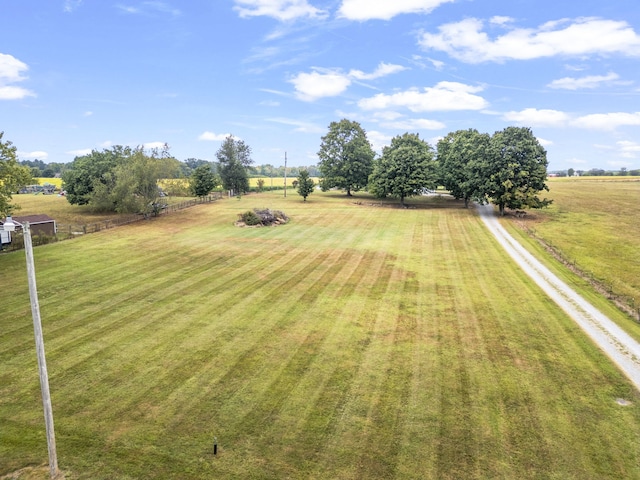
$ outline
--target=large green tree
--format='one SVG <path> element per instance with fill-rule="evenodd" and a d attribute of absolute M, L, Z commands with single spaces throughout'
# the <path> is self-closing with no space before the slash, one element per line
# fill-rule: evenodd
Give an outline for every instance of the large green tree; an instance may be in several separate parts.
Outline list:
<path fill-rule="evenodd" d="M 0 216 L 5 216 L 11 214 L 12 210 L 17 209 L 16 205 L 11 204 L 12 194 L 18 191 L 20 187 L 27 185 L 32 181 L 31 171 L 30 167 L 22 166 L 17 162 L 17 148 L 8 140 L 3 141 L 4 132 L 0 131 Z"/>
<path fill-rule="evenodd" d="M 162 149 L 153 149 L 147 152 L 141 147 L 136 148 L 117 146 L 100 152 L 94 151 L 90 154 L 75 159 L 71 168 L 63 174 L 63 185 L 66 190 L 69 202 L 73 204 L 87 204 L 95 211 L 114 211 L 122 213 L 158 213 L 160 192 L 158 185 L 158 179 L 174 177 L 179 170 L 180 163 L 169 154 L 169 148 L 166 144 Z"/>
<path fill-rule="evenodd" d="M 382 156 L 375 163 L 373 172 L 370 177 L 369 188 L 370 192 L 379 197 L 391 196 L 399 199 L 401 204 L 405 207 L 405 198 L 421 194 L 424 189 L 433 189 L 437 188 L 438 172 L 437 163 L 434 158 L 433 148 L 425 141 L 419 138 L 418 134 L 406 133 L 395 137 L 391 141 L 391 145 L 383 148 Z"/>
<path fill-rule="evenodd" d="M 118 213 L 140 213 L 146 216 L 150 214 L 158 214 L 162 207 L 161 196 L 161 191 L 158 185 L 158 181 L 163 178 L 170 178 L 179 171 L 179 162 L 170 155 L 168 144 L 162 149 L 152 149 L 148 154 L 140 147 L 136 148 L 126 162 L 118 166 L 115 171 L 115 186 L 109 195 Z"/>
<path fill-rule="evenodd" d="M 474 129 L 453 131 L 437 143 L 437 154 L 440 170 L 441 183 L 455 199 L 464 199 L 465 209 L 471 200 L 483 200 L 484 196 L 482 173 L 490 159 L 490 135 L 481 133 Z"/>
<path fill-rule="evenodd" d="M 345 190 L 349 197 L 356 191 L 367 187 L 369 176 L 373 170 L 373 163 L 375 154 L 364 130 L 358 122 L 344 119 L 338 122 L 332 122 L 329 127 L 329 132 L 322 137 L 320 149 L 318 153 L 319 161 L 318 167 L 322 176 L 321 186 L 324 191 L 335 187 Z"/>
<path fill-rule="evenodd" d="M 305 202 L 307 197 L 312 193 L 315 187 L 315 182 L 310 178 L 309 173 L 306 169 L 301 169 L 298 176 L 297 181 L 298 181 L 297 190 L 298 194 L 302 196 Z"/>
<path fill-rule="evenodd" d="M 483 190 L 493 203 L 498 205 L 500 213 L 504 215 L 505 208 L 515 209 L 526 208 L 540 208 L 550 204 L 552 200 L 541 199 L 537 196 L 540 191 L 549 190 L 546 184 L 548 163 L 546 152 L 532 132 L 530 128 L 510 126 L 501 131 L 495 132 L 491 138 L 490 145 L 491 152 L 490 161 L 485 164 L 483 176 L 484 181 Z"/>
<path fill-rule="evenodd" d="M 232 136 L 227 136 L 216 153 L 216 156 L 220 164 L 219 171 L 223 186 L 225 190 L 231 190 L 240 195 L 249 191 L 249 182 L 247 170 L 253 163 L 251 156 L 251 148 L 242 140 L 236 139 Z"/>
<path fill-rule="evenodd" d="M 192 193 L 196 196 L 203 197 L 209 194 L 218 184 L 218 179 L 211 168 L 211 164 L 207 162 L 196 167 L 190 177 L 190 188 Z"/>
<path fill-rule="evenodd" d="M 111 206 L 103 204 L 105 195 L 112 190 L 115 184 L 115 177 L 114 173 L 117 166 L 123 163 L 132 155 L 133 151 L 130 147 L 117 145 L 112 148 L 101 151 L 94 150 L 89 154 L 76 157 L 68 169 L 63 173 L 62 178 L 67 200 L 72 204 L 85 205 L 90 203 L 96 189 L 101 205 L 100 209 L 113 210 Z M 94 207 L 97 202 L 94 198 Z"/>

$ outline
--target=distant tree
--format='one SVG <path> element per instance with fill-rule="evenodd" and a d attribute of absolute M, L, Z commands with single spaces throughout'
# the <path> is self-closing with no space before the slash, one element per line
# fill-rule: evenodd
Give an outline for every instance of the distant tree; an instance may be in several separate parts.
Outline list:
<path fill-rule="evenodd" d="M 128 159 L 116 168 L 114 173 L 115 183 L 108 196 L 114 206 L 115 211 L 121 213 L 140 213 L 145 215 L 158 214 L 162 207 L 161 196 L 161 191 L 158 185 L 158 179 L 169 178 L 179 169 L 179 162 L 169 154 L 169 148 L 166 144 L 162 150 L 154 149 L 147 153 L 140 147 L 136 148 Z"/>
<path fill-rule="evenodd" d="M 297 181 L 298 182 L 297 189 L 298 194 L 303 197 L 303 200 L 306 201 L 307 197 L 312 193 L 315 187 L 315 182 L 310 178 L 309 173 L 306 169 L 300 169 Z"/>
<path fill-rule="evenodd" d="M 251 148 L 242 140 L 235 139 L 231 136 L 227 136 L 216 154 L 220 164 L 220 175 L 223 187 L 227 190 L 233 190 L 238 196 L 249 191 L 249 182 L 247 170 L 253 162 L 251 158 Z"/>
<path fill-rule="evenodd" d="M 457 199 L 463 199 L 466 209 L 471 200 L 482 201 L 484 196 L 482 173 L 483 168 L 490 160 L 490 135 L 481 133 L 474 129 L 468 129 L 449 133 L 446 137 L 440 140 L 437 145 L 437 154 L 440 170 L 440 175 L 443 186 Z"/>
<path fill-rule="evenodd" d="M 132 155 L 133 151 L 130 147 L 116 145 L 112 148 L 101 151 L 94 150 L 89 154 L 75 157 L 68 170 L 63 173 L 62 178 L 67 200 L 72 204 L 83 205 L 90 203 L 94 191 L 96 188 L 101 199 L 101 209 L 105 209 L 104 198 L 111 190 L 115 183 L 114 172 L 117 166 L 123 163 Z M 106 210 L 113 210 L 113 205 L 106 205 Z"/>
<path fill-rule="evenodd" d="M 203 197 L 209 194 L 219 183 L 218 179 L 212 170 L 211 165 L 207 163 L 208 164 L 203 164 L 195 168 L 190 178 L 190 187 L 193 194 L 198 197 Z"/>
<path fill-rule="evenodd" d="M 369 191 L 378 197 L 392 196 L 399 199 L 401 204 L 405 207 L 405 198 L 421 194 L 424 189 L 433 189 L 437 188 L 438 172 L 433 149 L 426 141 L 420 139 L 418 134 L 405 133 L 392 139 L 390 146 L 383 148 L 382 156 L 374 162 L 374 168 L 369 180 Z"/>
<path fill-rule="evenodd" d="M 325 190 L 336 187 L 346 191 L 347 196 L 367 186 L 369 176 L 373 170 L 373 162 L 375 154 L 366 136 L 364 129 L 357 122 L 344 119 L 339 122 L 332 122 L 329 127 L 329 131 L 321 140 L 320 150 L 318 156 L 320 161 L 318 166 L 322 176 L 321 187 Z"/>
<path fill-rule="evenodd" d="M 484 181 L 483 190 L 486 194 L 499 208 L 500 212 L 503 216 L 505 207 L 513 209 L 526 208 L 540 208 L 550 204 L 551 200 L 539 199 L 537 195 L 542 190 L 549 190 L 546 184 L 548 162 L 545 150 L 540 144 L 529 128 L 521 127 L 508 127 L 503 130 L 495 133 L 491 139 L 491 161 L 485 165 L 483 177 Z"/>
<path fill-rule="evenodd" d="M 32 182 L 31 172 L 29 167 L 20 165 L 17 160 L 17 148 L 8 140 L 3 141 L 4 132 L 0 131 L 0 216 L 3 217 L 10 214 L 14 209 L 19 208 L 15 205 L 10 203 L 12 199 L 12 194 L 16 192 L 22 187 Z"/>
<path fill-rule="evenodd" d="M 569 177 L 573 177 L 575 174 L 575 170 L 573 168 L 569 168 L 567 172 L 567 174 Z"/>
<path fill-rule="evenodd" d="M 73 204 L 87 204 L 95 211 L 113 211 L 123 213 L 141 213 L 147 215 L 158 211 L 160 192 L 157 181 L 162 178 L 172 178 L 178 173 L 180 163 L 169 154 L 169 148 L 166 144 L 161 150 L 153 149 L 148 153 L 141 147 L 134 148 L 119 146 L 99 152 L 94 150 L 91 154 L 75 158 L 71 169 L 63 173 L 63 187 L 67 190 L 67 200 Z"/>
<path fill-rule="evenodd" d="M 259 192 L 262 192 L 264 189 L 265 184 L 265 180 L 262 178 L 261 178 L 257 180 L 257 188 Z"/>

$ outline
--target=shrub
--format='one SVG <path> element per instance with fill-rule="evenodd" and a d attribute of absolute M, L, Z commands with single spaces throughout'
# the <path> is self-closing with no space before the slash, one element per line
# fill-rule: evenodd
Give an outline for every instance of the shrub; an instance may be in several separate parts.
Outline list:
<path fill-rule="evenodd" d="M 262 209 L 254 209 L 253 211 L 249 211 L 239 214 L 240 221 L 249 226 L 254 226 L 259 225 L 268 226 L 286 223 L 289 221 L 289 217 L 283 212 L 278 210 Z"/>
<path fill-rule="evenodd" d="M 253 211 L 248 211 L 241 214 L 239 214 L 240 220 L 249 226 L 253 226 L 258 225 L 262 223 L 261 218 Z"/>

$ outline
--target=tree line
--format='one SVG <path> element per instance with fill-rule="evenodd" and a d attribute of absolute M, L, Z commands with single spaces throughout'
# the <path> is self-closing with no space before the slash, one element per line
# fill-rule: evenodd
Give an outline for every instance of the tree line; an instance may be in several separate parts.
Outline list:
<path fill-rule="evenodd" d="M 395 197 L 404 205 L 407 198 L 444 186 L 455 198 L 464 200 L 466 207 L 470 201 L 494 202 L 503 214 L 505 209 L 541 208 L 551 202 L 537 195 L 548 188 L 546 184 L 548 162 L 546 152 L 529 128 L 510 126 L 491 135 L 472 129 L 451 132 L 433 147 L 414 133 L 404 133 L 393 138 L 389 146 L 383 147 L 381 155 L 376 155 L 365 131 L 358 122 L 343 119 L 329 125 L 328 133 L 321 138 L 318 166 L 287 168 L 286 175 L 297 176 L 296 187 L 305 200 L 314 189 L 314 183 L 310 177 L 320 177 L 320 187 L 324 190 L 335 188 L 346 190 L 347 195 L 366 189 L 378 198 Z M 182 162 L 171 156 L 168 145 L 160 149 L 145 150 L 141 147 L 118 146 L 75 157 L 69 164 L 46 164 L 39 160 L 19 162 L 15 147 L 0 134 L 0 214 L 7 214 L 14 207 L 10 202 L 12 193 L 35 180 L 31 177 L 60 172 L 68 201 L 73 204 L 90 205 L 94 211 L 114 211 L 124 213 L 153 213 L 163 206 L 157 180 L 164 179 L 178 194 L 204 196 L 219 186 L 240 195 L 249 191 L 249 176 L 284 176 L 285 168 L 266 165 L 254 166 L 251 149 L 244 141 L 228 135 L 216 153 L 216 162 L 190 158 Z M 604 170 L 593 169 L 583 174 L 608 175 Z M 623 169 L 619 174 L 640 174 L 634 170 L 629 172 Z M 567 175 L 584 173 L 569 168 Z M 173 184 L 165 179 L 179 179 Z"/>
<path fill-rule="evenodd" d="M 322 175 L 320 185 L 323 190 L 337 188 L 345 190 L 347 195 L 364 188 L 379 198 L 390 197 L 398 198 L 404 206 L 407 197 L 423 194 L 426 190 L 434 190 L 440 185 L 444 186 L 454 198 L 464 200 L 466 207 L 470 201 L 486 202 L 490 201 L 497 205 L 502 215 L 506 209 L 538 208 L 551 204 L 550 200 L 538 198 L 538 193 L 548 189 L 546 183 L 548 162 L 546 152 L 529 128 L 510 126 L 491 135 L 471 129 L 452 132 L 438 142 L 435 149 L 415 133 L 404 133 L 393 138 L 390 145 L 383 147 L 381 156 L 377 157 L 363 129 L 358 122 L 345 119 L 330 124 L 328 133 L 322 137 L 319 158 L 319 169 Z"/>

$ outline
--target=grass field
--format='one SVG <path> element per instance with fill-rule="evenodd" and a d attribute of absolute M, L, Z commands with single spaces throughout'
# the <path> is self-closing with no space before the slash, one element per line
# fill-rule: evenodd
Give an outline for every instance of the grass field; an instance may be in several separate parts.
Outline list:
<path fill-rule="evenodd" d="M 564 314 L 509 262 L 474 213 L 440 198 L 425 200 L 413 210 L 372 205 L 364 194 L 350 200 L 336 193 L 314 193 L 305 204 L 296 194 L 285 198 L 276 192 L 202 205 L 171 215 L 36 249 L 36 265 L 61 468 L 77 479 L 209 479 L 213 478 L 418 479 L 554 478 L 559 479 L 640 478 L 640 395 Z M 0 321 L 0 475 L 47 460 L 23 252 L 0 256 L 0 287 L 4 298 Z M 290 224 L 274 228 L 240 229 L 233 225 L 238 213 L 255 207 L 281 209 L 292 218 Z M 218 437 L 218 456 L 213 456 L 213 436 Z M 616 399 L 632 402 L 622 407 Z"/>
<path fill-rule="evenodd" d="M 536 220 L 524 223 L 534 230 L 536 235 L 562 252 L 567 259 L 602 283 L 615 293 L 631 299 L 634 306 L 640 308 L 640 177 L 580 177 L 551 179 L 549 197 L 555 201 L 549 208 L 535 213 Z"/>

